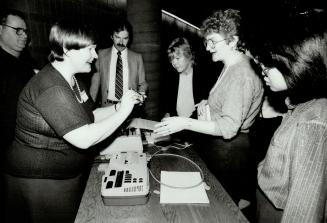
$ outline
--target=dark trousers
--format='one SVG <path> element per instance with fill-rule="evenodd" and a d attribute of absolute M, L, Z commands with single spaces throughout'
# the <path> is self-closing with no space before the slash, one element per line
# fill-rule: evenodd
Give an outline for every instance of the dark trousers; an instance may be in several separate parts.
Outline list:
<path fill-rule="evenodd" d="M 276 209 L 273 205 L 260 189 L 258 188 L 256 191 L 257 207 L 257 211 L 256 215 L 257 223 L 280 223 L 282 218 L 283 210 Z"/>
<path fill-rule="evenodd" d="M 59 223 L 73 223 L 75 219 L 84 189 L 83 184 L 81 181 L 81 175 L 71 179 L 60 180 L 48 179 L 35 179 L 15 177 L 7 174 L 4 175 L 6 195 L 5 199 L 6 211 L 6 222 L 10 223 L 23 222 L 43 223 L 48 222 Z"/>
<path fill-rule="evenodd" d="M 12 140 L 13 135 L 4 133 L 6 129 L 2 129 L 1 133 L 3 133 L 0 142 L 0 222 L 3 222 L 5 217 L 5 210 L 6 206 L 4 200 L 5 202 L 5 196 L 6 192 L 5 191 L 4 176 L 4 172 L 3 168 L 5 153 Z M 1 129 L 1 124 L 0 127 Z"/>
<path fill-rule="evenodd" d="M 5 212 L 6 212 L 5 210 L 6 206 L 4 202 L 5 201 L 5 197 L 4 182 L 4 175 L 2 169 L 0 169 L 1 170 L 0 173 L 0 222 L 3 222 L 5 217 Z"/>
<path fill-rule="evenodd" d="M 232 198 L 237 205 L 240 199 L 255 200 L 256 176 L 256 171 L 253 152 L 251 151 L 248 133 L 241 133 L 231 140 L 225 140 L 220 137 L 205 136 L 200 138 L 200 140 L 196 144 L 196 149 L 207 165 L 209 169 L 216 177 L 227 192 Z"/>

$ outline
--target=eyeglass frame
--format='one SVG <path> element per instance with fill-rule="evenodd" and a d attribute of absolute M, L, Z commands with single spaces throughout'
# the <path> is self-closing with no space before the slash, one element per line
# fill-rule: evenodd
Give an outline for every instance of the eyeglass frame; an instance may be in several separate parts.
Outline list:
<path fill-rule="evenodd" d="M 29 34 L 29 30 L 27 29 L 22 28 L 18 27 L 13 27 L 9 25 L 5 24 L 2 24 L 0 25 L 4 26 L 14 29 L 16 31 L 16 35 L 20 36 L 24 34 L 23 33 L 28 36 Z"/>
<path fill-rule="evenodd" d="M 214 48 L 216 45 L 217 44 L 220 42 L 224 41 L 227 39 L 218 40 L 220 41 L 215 41 L 211 39 L 207 40 L 205 39 L 204 38 L 203 43 L 206 49 L 209 44 L 207 43 L 211 42 L 211 47 L 209 48 Z"/>

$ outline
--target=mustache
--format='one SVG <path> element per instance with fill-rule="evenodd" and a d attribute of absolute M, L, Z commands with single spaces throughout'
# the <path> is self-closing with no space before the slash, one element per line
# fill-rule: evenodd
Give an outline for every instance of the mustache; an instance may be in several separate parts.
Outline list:
<path fill-rule="evenodd" d="M 126 46 L 125 44 L 117 44 L 117 46 L 123 47 L 127 47 Z"/>

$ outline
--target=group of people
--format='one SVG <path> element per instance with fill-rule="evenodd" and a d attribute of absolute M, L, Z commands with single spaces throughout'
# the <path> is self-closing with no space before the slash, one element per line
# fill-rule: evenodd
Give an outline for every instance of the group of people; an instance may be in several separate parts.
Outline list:
<path fill-rule="evenodd" d="M 224 66 L 217 76 L 216 83 L 206 85 L 201 69 L 195 62 L 194 53 L 188 40 L 183 37 L 173 40 L 167 51 L 169 61 L 177 73 L 162 121 L 156 126 L 155 133 L 162 136 L 184 131 L 199 133 L 198 150 L 205 154 L 205 161 L 235 202 L 242 206 L 241 201 L 251 200 L 255 194 L 257 203 L 257 222 L 326 222 L 327 188 L 327 150 L 327 91 L 327 33 L 326 29 L 299 28 L 304 20 L 292 18 L 293 26 L 277 39 L 253 43 L 253 38 L 247 38 L 241 26 L 243 22 L 241 12 L 235 9 L 217 10 L 204 21 L 201 28 L 205 50 L 212 54 L 212 62 L 221 61 Z M 61 20 L 52 25 L 49 36 L 50 54 L 48 64 L 35 74 L 30 63 L 22 62 L 22 53 L 29 39 L 27 26 L 23 15 L 12 9 L 1 15 L 0 34 L 0 63 L 6 72 L 1 75 L 1 95 L 4 99 L 1 121 L 2 132 L 8 121 L 12 127 L 9 132 L 8 140 L 1 142 L 2 174 L 2 185 L 6 222 L 74 222 L 84 187 L 84 176 L 90 167 L 95 146 L 112 135 L 132 113 L 135 105 L 143 103 L 148 90 L 142 56 L 127 48 L 133 31 L 128 21 L 124 21 L 115 27 L 111 36 L 113 47 L 96 52 L 96 45 L 92 29 L 75 21 Z M 274 92 L 283 91 L 287 96 L 285 102 L 288 110 L 270 142 L 267 154 L 258 167 L 258 190 L 248 183 L 256 172 L 253 164 L 250 135 L 251 128 L 261 110 L 264 99 L 264 82 Z M 90 73 L 93 61 L 97 70 L 92 77 L 90 90 L 74 76 L 79 73 Z M 101 106 L 94 104 L 99 99 Z"/>
<path fill-rule="evenodd" d="M 200 140 L 200 152 L 206 154 L 206 163 L 233 199 L 241 206 L 252 198 L 255 190 L 256 212 L 255 222 L 325 222 L 327 217 L 326 213 L 327 197 L 327 149 L 327 91 L 327 31 L 326 26 L 317 27 L 316 23 L 326 16 L 320 11 L 301 13 L 289 17 L 289 21 L 279 25 L 279 33 L 268 39 L 260 40 L 261 35 L 254 37 L 241 32 L 241 24 L 244 24 L 239 10 L 228 9 L 218 11 L 204 21 L 201 29 L 206 50 L 210 52 L 214 62 L 221 61 L 224 66 L 207 98 L 195 105 L 195 97 L 187 98 L 193 94 L 188 93 L 183 99 L 179 99 L 190 86 L 194 88 L 197 83 L 192 86 L 190 80 L 187 86 L 184 75 L 192 75 L 189 62 L 184 62 L 184 71 L 175 61 L 177 56 L 182 61 L 189 57 L 187 51 L 180 57 L 177 52 L 184 48 L 175 47 L 173 51 L 169 48 L 168 53 L 172 66 L 180 73 L 176 107 L 177 116 L 164 118 L 157 126 L 155 132 L 160 135 L 168 135 L 185 130 L 202 133 Z M 282 122 L 272 137 L 266 154 L 257 169 L 257 188 L 251 182 L 254 172 L 253 166 L 257 163 L 253 148 L 255 143 L 250 140 L 249 132 L 259 113 L 266 112 L 268 117 L 283 116 Z M 263 81 L 274 92 L 282 92 L 286 97 L 284 104 L 288 111 L 283 115 L 273 108 L 264 94 Z M 198 118 L 191 117 L 193 110 L 197 110 Z M 181 107 L 178 100 L 185 102 Z M 269 31 L 262 28 L 261 33 Z M 181 113 L 181 108 L 188 112 Z M 261 79 L 258 74 L 262 74 Z"/>
<path fill-rule="evenodd" d="M 161 135 L 172 134 L 179 131 L 184 130 L 192 131 L 206 134 L 206 136 L 196 137 L 201 141 L 199 150 L 203 155 L 205 161 L 210 169 L 216 176 L 233 199 L 238 203 L 242 197 L 249 201 L 250 194 L 245 194 L 245 189 L 251 187 L 248 185 L 251 171 L 246 171 L 250 164 L 250 149 L 249 130 L 260 110 L 263 94 L 263 83 L 252 67 L 250 61 L 249 57 L 245 55 L 242 41 L 239 39 L 240 25 L 240 13 L 236 10 L 228 10 L 226 11 L 219 11 L 204 21 L 202 29 L 205 49 L 211 53 L 213 62 L 221 61 L 224 65 L 216 82 L 211 89 L 204 89 L 206 90 L 200 99 L 189 97 L 192 95 L 187 91 L 182 99 L 183 92 L 190 88 L 183 84 L 185 77 L 192 78 L 192 73 L 186 71 L 180 72 L 178 98 L 181 102 L 176 104 L 176 110 L 180 109 L 180 103 L 184 108 L 191 107 L 190 112 L 184 115 L 180 112 L 176 112 L 179 117 L 164 118 L 162 122 L 157 127 L 156 132 Z M 175 49 L 175 54 L 182 49 L 173 45 L 168 50 L 169 57 L 171 58 L 171 48 Z M 190 117 L 189 113 L 194 111 L 202 118 L 194 117 Z M 202 82 L 194 82 L 193 88 L 196 89 Z M 179 71 L 175 61 L 175 55 L 171 63 Z M 191 100 L 193 102 L 192 107 L 186 103 Z M 195 110 L 195 102 L 197 105 L 197 110 Z M 205 78 L 202 74 L 201 78 Z"/>

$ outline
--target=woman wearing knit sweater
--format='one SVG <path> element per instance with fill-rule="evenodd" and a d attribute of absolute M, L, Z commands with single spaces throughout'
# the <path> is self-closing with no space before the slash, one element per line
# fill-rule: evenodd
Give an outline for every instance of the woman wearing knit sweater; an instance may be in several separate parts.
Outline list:
<path fill-rule="evenodd" d="M 258 166 L 258 180 L 259 188 L 257 192 L 257 217 L 259 223 L 281 222 L 310 223 L 326 222 L 327 178 L 327 77 L 327 34 L 326 30 L 321 31 L 312 29 L 313 23 L 306 27 L 308 18 L 292 18 L 291 26 L 284 31 L 277 32 L 284 35 L 275 38 L 270 41 L 266 40 L 263 46 L 254 48 L 251 52 L 258 60 L 262 68 L 262 74 L 266 83 L 273 92 L 286 91 L 287 96 L 286 103 L 288 110 L 270 143 L 266 157 Z"/>

